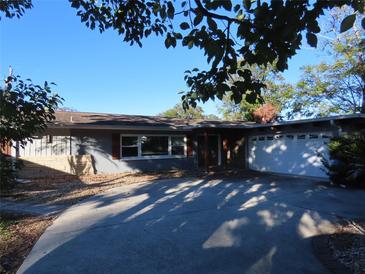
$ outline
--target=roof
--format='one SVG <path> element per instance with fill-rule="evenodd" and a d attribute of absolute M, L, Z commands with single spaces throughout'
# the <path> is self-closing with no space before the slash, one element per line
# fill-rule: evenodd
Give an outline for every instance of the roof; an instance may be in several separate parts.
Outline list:
<path fill-rule="evenodd" d="M 83 112 L 72 112 L 58 111 L 55 113 L 56 119 L 50 126 L 52 128 L 75 128 L 106 129 L 128 129 L 151 130 L 179 130 L 186 131 L 199 128 L 239 128 L 244 129 L 265 127 L 289 125 L 298 124 L 329 121 L 333 120 L 356 119 L 365 119 L 365 114 L 360 114 L 344 115 L 329 117 L 288 121 L 283 121 L 265 124 L 259 124 L 254 122 L 236 121 L 189 119 L 185 119 L 169 118 L 157 116 L 129 115 Z"/>

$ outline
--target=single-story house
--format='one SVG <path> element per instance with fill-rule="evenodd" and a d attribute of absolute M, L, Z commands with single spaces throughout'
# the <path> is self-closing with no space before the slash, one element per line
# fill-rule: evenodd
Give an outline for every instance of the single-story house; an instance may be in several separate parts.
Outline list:
<path fill-rule="evenodd" d="M 356 132 L 365 129 L 365 115 L 359 114 L 292 121 L 285 121 L 266 124 L 259 124 L 251 122 L 241 122 L 202 120 L 187 120 L 148 116 L 74 112 L 56 112 L 56 119 L 43 135 L 37 136 L 24 147 L 17 145 L 11 152 L 13 156 L 24 160 L 26 166 L 22 172 L 24 177 L 40 176 L 55 172 L 79 174 L 98 173 L 116 173 L 134 171 L 150 171 L 174 169 L 192 169 L 196 168 L 209 169 L 213 168 L 222 169 L 240 168 L 275 173 L 321 177 L 326 177 L 322 164 L 320 155 L 327 155 L 327 144 L 332 136 L 336 136 L 348 132 Z"/>

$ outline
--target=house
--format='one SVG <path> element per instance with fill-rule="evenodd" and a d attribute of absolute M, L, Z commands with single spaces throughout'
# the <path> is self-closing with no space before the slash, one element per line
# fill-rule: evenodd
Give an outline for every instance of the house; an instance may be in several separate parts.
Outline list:
<path fill-rule="evenodd" d="M 42 136 L 37 136 L 24 147 L 18 145 L 12 151 L 12 155 L 24 159 L 25 165 L 21 175 L 25 177 L 43 176 L 57 173 L 68 174 L 115 173 L 134 171 L 150 171 L 174 169 L 192 169 L 196 168 L 209 169 L 213 168 L 226 169 L 237 168 L 285 174 L 326 177 L 322 167 L 320 155 L 327 155 L 327 144 L 332 136 L 336 136 L 348 132 L 356 132 L 365 128 L 365 115 L 359 114 L 293 121 L 278 122 L 267 124 L 258 124 L 251 122 L 241 122 L 175 119 L 152 116 L 139 116 L 75 112 L 56 112 L 56 119 Z"/>

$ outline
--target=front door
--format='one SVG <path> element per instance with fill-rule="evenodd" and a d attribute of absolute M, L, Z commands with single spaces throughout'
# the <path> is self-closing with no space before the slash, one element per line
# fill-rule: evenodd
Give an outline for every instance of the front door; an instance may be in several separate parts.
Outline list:
<path fill-rule="evenodd" d="M 206 165 L 205 164 L 207 160 L 207 166 L 210 167 L 214 167 L 219 165 L 219 139 L 218 135 L 208 135 L 207 138 L 207 147 L 205 145 L 205 140 L 206 140 L 204 135 L 199 135 L 198 138 L 198 163 L 199 167 L 205 167 Z M 207 155 L 205 150 L 207 148 Z"/>

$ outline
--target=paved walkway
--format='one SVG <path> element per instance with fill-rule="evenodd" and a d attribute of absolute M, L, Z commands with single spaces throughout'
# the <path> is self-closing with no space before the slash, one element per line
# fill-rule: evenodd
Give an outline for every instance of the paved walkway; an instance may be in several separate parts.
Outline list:
<path fill-rule="evenodd" d="M 175 179 L 136 185 L 123 186 L 85 200 L 63 212 L 41 237 L 17 273 L 208 273 L 329 273 L 312 253 L 311 238 L 317 235 L 333 232 L 338 218 L 364 218 L 365 198 L 365 191 L 330 188 L 308 180 L 260 175 L 245 179 L 220 180 L 216 179 L 199 180 Z"/>
<path fill-rule="evenodd" d="M 63 210 L 68 207 L 64 205 L 56 205 L 36 204 L 28 203 L 8 200 L 6 199 L 1 199 L 0 202 L 0 211 L 5 211 L 22 213 L 34 215 L 41 215 L 48 216 L 52 215 L 57 214 L 63 211 Z"/>

